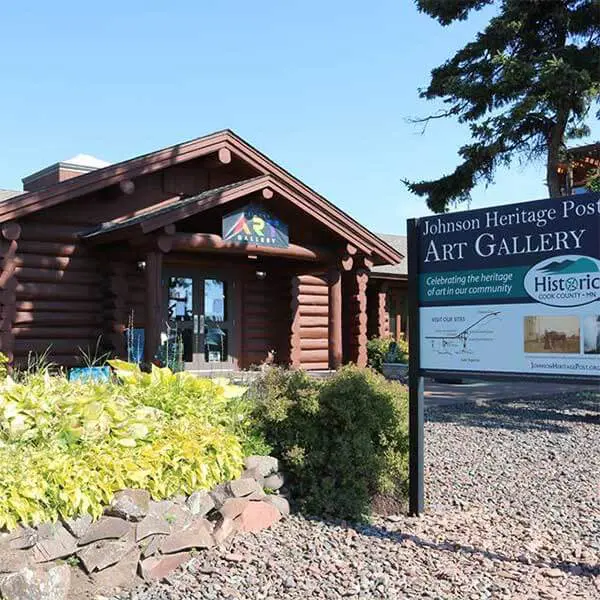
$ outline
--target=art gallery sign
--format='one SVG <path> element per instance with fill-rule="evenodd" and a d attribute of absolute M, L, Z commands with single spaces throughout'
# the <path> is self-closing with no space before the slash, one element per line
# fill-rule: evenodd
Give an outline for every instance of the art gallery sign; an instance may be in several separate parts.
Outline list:
<path fill-rule="evenodd" d="M 413 401 L 422 376 L 537 379 L 600 383 L 600 193 L 578 195 L 408 220 L 409 270 L 409 324 L 411 367 L 410 376 Z"/>

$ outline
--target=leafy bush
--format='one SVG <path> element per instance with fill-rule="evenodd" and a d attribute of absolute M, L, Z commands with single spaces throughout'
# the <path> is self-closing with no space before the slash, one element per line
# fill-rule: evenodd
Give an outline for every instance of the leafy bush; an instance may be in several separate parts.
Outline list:
<path fill-rule="evenodd" d="M 27 374 L 18 382 L 8 377 L 0 385 L 0 527 L 13 528 L 18 522 L 34 523 L 85 513 L 99 516 L 116 491 L 126 487 L 145 488 L 157 499 L 208 488 L 240 475 L 245 450 L 253 452 L 265 442 L 250 429 L 250 404 L 243 396 L 245 388 L 230 385 L 227 381 L 198 379 L 187 373 L 174 374 L 167 369 L 153 368 L 151 373 L 142 373 L 137 367 L 121 361 L 110 361 L 120 379 L 108 383 L 70 382 L 63 376 L 50 376 L 47 371 Z"/>
<path fill-rule="evenodd" d="M 390 337 L 385 337 L 379 338 L 375 337 L 367 341 L 367 347 L 368 365 L 377 371 L 382 373 L 382 366 L 384 362 L 393 363 L 404 363 L 408 361 L 408 342 L 403 338 L 397 341 Z"/>
<path fill-rule="evenodd" d="M 404 387 L 386 380 L 371 370 L 347 366 L 325 381 L 314 379 L 302 372 L 270 369 L 250 388 L 249 395 L 256 404 L 255 416 L 266 438 L 290 475 L 294 498 L 307 513 L 353 519 L 368 517 L 374 500 L 378 495 L 390 496 L 402 502 L 406 492 L 408 456 L 408 398 Z"/>

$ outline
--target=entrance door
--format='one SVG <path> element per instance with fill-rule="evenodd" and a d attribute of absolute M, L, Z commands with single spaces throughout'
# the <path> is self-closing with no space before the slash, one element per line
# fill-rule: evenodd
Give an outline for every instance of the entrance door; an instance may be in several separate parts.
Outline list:
<path fill-rule="evenodd" d="M 232 354 L 235 333 L 232 301 L 235 282 L 230 278 L 215 274 L 185 269 L 165 269 L 163 280 L 163 288 L 167 296 L 164 305 L 167 311 L 164 328 L 169 337 L 172 350 L 181 356 L 186 370 L 197 371 L 230 370 L 235 368 L 235 360 Z"/>

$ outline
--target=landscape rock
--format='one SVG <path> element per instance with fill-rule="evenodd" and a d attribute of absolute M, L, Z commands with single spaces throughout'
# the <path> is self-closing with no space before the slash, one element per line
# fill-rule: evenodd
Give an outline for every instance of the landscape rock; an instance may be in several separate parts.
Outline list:
<path fill-rule="evenodd" d="M 281 519 L 281 513 L 273 504 L 262 501 L 250 502 L 247 505 L 236 519 L 240 532 L 257 532 L 270 527 L 276 523 Z"/>
<path fill-rule="evenodd" d="M 289 501 L 285 497 L 278 495 L 267 495 L 263 501 L 272 504 L 276 508 L 277 508 L 282 516 L 289 516 L 290 512 L 290 508 Z"/>
<path fill-rule="evenodd" d="M 163 516 L 164 518 L 171 527 L 171 531 L 184 528 L 191 523 L 194 517 L 186 505 L 174 504 Z"/>
<path fill-rule="evenodd" d="M 149 537 L 144 540 L 141 545 L 142 557 L 145 558 L 152 556 L 158 553 L 163 540 L 168 536 L 164 535 L 157 534 Z"/>
<path fill-rule="evenodd" d="M 279 471 L 279 463 L 276 458 L 269 456 L 263 456 L 253 455 L 246 458 L 244 462 L 246 469 L 251 470 L 255 469 L 260 473 L 261 477 L 266 477 Z"/>
<path fill-rule="evenodd" d="M 194 548 L 208 548 L 214 545 L 214 541 L 211 530 L 211 526 L 206 520 L 198 518 L 184 529 L 179 531 L 176 531 L 165 537 L 160 546 L 161 553 L 168 554 L 175 553 Z"/>
<path fill-rule="evenodd" d="M 74 518 L 68 518 L 63 520 L 63 523 L 66 529 L 73 535 L 78 538 L 83 537 L 88 530 L 91 525 L 93 521 L 91 515 L 86 514 L 86 515 L 79 516 Z"/>
<path fill-rule="evenodd" d="M 38 542 L 38 533 L 34 528 L 20 526 L 9 534 L 8 540 L 11 548 L 16 549 L 27 549 L 32 547 Z"/>
<path fill-rule="evenodd" d="M 174 554 L 162 557 L 152 557 L 144 559 L 140 563 L 141 576 L 147 581 L 156 580 L 161 580 L 169 575 L 184 563 L 190 560 L 191 556 L 190 552 L 181 552 L 183 553 Z"/>
<path fill-rule="evenodd" d="M 148 490 L 138 489 L 126 489 L 120 491 L 115 494 L 111 503 L 106 512 L 107 515 L 115 516 L 132 521 L 139 521 L 147 515 L 149 510 L 150 496 Z"/>
<path fill-rule="evenodd" d="M 237 479 L 229 482 L 229 488 L 231 495 L 235 498 L 244 497 L 254 493 L 264 494 L 262 487 L 258 484 L 256 480 L 249 478 Z"/>
<path fill-rule="evenodd" d="M 105 539 L 117 539 L 122 537 L 128 533 L 131 529 L 131 524 L 121 518 L 108 516 L 102 516 L 99 520 L 92 524 L 83 537 L 78 540 L 78 545 L 82 546 L 94 542 Z"/>
<path fill-rule="evenodd" d="M 118 588 L 125 589 L 129 588 L 135 583 L 140 555 L 140 548 L 134 547 L 131 551 L 124 556 L 118 563 L 93 574 L 92 578 L 96 589 L 100 590 L 105 593 L 110 592 Z"/>
<path fill-rule="evenodd" d="M 217 524 L 213 532 L 213 536 L 216 544 L 219 545 L 224 544 L 228 540 L 232 538 L 238 530 L 238 522 L 234 519 L 227 517 L 223 517 Z"/>
<path fill-rule="evenodd" d="M 215 508 L 215 501 L 209 493 L 205 491 L 195 491 L 187 498 L 186 504 L 190 511 L 193 515 L 204 516 Z"/>
<path fill-rule="evenodd" d="M 282 474 L 278 472 L 270 475 L 264 479 L 263 485 L 265 489 L 266 488 L 276 491 L 283 487 L 285 480 Z"/>
<path fill-rule="evenodd" d="M 261 486 L 264 485 L 264 478 L 256 467 L 251 469 L 245 469 L 240 476 L 241 479 L 249 478 L 254 480 L 258 482 Z"/>
<path fill-rule="evenodd" d="M 48 569 L 37 568 L 33 569 L 26 568 L 14 573 L 0 577 L 0 596 L 5 600 L 66 600 L 69 592 L 71 579 L 70 569 L 68 565 L 58 565 Z"/>
<path fill-rule="evenodd" d="M 175 505 L 174 501 L 168 500 L 164 500 L 158 501 L 150 500 L 148 508 L 148 514 L 154 516 L 158 517 L 162 517 L 171 510 L 172 510 Z"/>
<path fill-rule="evenodd" d="M 219 511 L 224 518 L 233 519 L 240 515 L 250 502 L 248 499 L 242 498 L 231 498 L 226 500 L 222 507 L 221 507 Z"/>
<path fill-rule="evenodd" d="M 209 493 L 214 502 L 216 508 L 218 511 L 227 499 L 231 498 L 231 493 L 228 484 L 224 483 L 219 484 L 212 490 Z"/>
<path fill-rule="evenodd" d="M 152 535 L 159 534 L 169 534 L 171 531 L 171 527 L 164 517 L 156 517 L 152 515 L 148 515 L 136 525 L 136 543 Z"/>
<path fill-rule="evenodd" d="M 77 555 L 89 575 L 93 572 L 102 570 L 120 561 L 135 548 L 135 543 L 127 540 L 107 541 L 104 540 L 98 543 L 91 544 L 78 551 Z"/>
<path fill-rule="evenodd" d="M 34 565 L 33 550 L 31 549 L 24 550 L 18 549 L 14 550 L 10 548 L 0 548 L 0 573 L 10 573 L 18 571 L 26 567 L 30 567 Z"/>
<path fill-rule="evenodd" d="M 71 535 L 61 523 L 56 524 L 43 528 L 43 538 L 38 540 L 33 550 L 33 554 L 35 562 L 47 562 L 73 555 L 77 550 L 77 541 L 75 537 Z"/>

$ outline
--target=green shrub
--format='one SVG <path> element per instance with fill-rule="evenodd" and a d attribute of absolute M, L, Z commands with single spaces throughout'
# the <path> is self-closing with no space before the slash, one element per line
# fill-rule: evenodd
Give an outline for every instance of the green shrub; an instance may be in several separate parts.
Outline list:
<path fill-rule="evenodd" d="M 23 375 L 18 382 L 7 376 L 0 384 L 0 526 L 12 528 L 19 522 L 32 524 L 85 513 L 99 516 L 116 491 L 125 487 L 146 488 L 156 500 L 200 489 L 208 489 L 220 482 L 237 477 L 242 471 L 244 451 L 254 452 L 266 444 L 251 426 L 251 404 L 243 396 L 245 388 L 230 385 L 227 381 L 198 379 L 187 373 L 174 374 L 167 369 L 153 368 L 151 373 L 142 373 L 138 367 L 119 361 L 111 361 L 119 379 L 108 383 L 70 382 L 63 376 L 52 376 L 44 370 Z"/>
<path fill-rule="evenodd" d="M 291 478 L 292 496 L 308 514 L 356 519 L 368 517 L 374 498 L 378 495 L 390 496 L 402 501 L 406 494 L 408 447 L 408 398 L 404 387 L 386 380 L 371 370 L 348 366 L 326 380 L 317 380 L 299 371 L 269 370 L 250 388 L 249 395 L 256 404 L 256 420 Z"/>
<path fill-rule="evenodd" d="M 367 349 L 368 365 L 377 371 L 382 373 L 382 366 L 384 362 L 395 363 L 404 363 L 408 361 L 408 342 L 403 338 L 397 341 L 390 337 L 371 338 L 367 343 Z"/>

